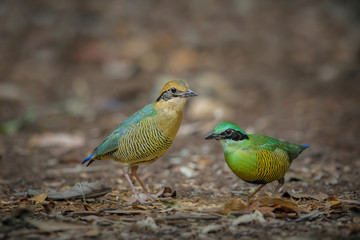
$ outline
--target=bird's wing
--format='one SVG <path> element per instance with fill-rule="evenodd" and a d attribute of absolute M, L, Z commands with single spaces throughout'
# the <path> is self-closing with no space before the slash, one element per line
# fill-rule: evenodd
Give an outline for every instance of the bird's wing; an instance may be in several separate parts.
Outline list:
<path fill-rule="evenodd" d="M 259 150 L 267 150 L 273 152 L 277 151 L 286 153 L 289 157 L 290 162 L 291 161 L 297 157 L 305 148 L 304 146 L 287 142 L 282 141 L 271 137 L 260 135 L 253 135 L 254 137 L 254 146 L 258 146 L 254 149 L 261 151 Z"/>
<path fill-rule="evenodd" d="M 118 147 L 119 141 L 122 136 L 129 130 L 131 131 L 133 125 L 137 124 L 138 123 L 146 118 L 154 116 L 156 113 L 155 109 L 154 109 L 152 104 L 148 104 L 150 105 L 147 105 L 142 109 L 135 113 L 126 120 L 119 125 L 103 142 L 103 143 L 96 148 L 93 153 L 94 157 L 108 153 L 113 151 L 117 149 Z"/>

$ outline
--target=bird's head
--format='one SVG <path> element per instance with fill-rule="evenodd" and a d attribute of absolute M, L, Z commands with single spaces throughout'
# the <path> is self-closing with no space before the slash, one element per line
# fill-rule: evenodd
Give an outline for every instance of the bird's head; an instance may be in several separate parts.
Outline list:
<path fill-rule="evenodd" d="M 224 140 L 239 141 L 246 139 L 249 139 L 248 135 L 237 125 L 235 123 L 229 122 L 224 122 L 222 123 L 221 123 L 215 128 L 213 133 L 208 134 L 205 138 L 206 139 Z"/>
<path fill-rule="evenodd" d="M 156 100 L 156 104 L 163 106 L 161 107 L 166 107 L 173 108 L 177 106 L 182 108 L 184 105 L 187 99 L 191 97 L 197 96 L 197 95 L 194 91 L 190 90 L 188 85 L 186 82 L 179 80 L 175 80 L 173 81 L 167 82 L 162 89 L 157 99 Z"/>

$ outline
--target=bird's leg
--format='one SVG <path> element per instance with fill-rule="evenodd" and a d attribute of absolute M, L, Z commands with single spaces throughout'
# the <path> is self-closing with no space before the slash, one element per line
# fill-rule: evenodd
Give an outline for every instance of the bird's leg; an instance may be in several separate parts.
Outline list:
<path fill-rule="evenodd" d="M 250 195 L 247 200 L 249 202 L 250 199 L 264 187 L 265 187 L 266 184 L 263 184 L 259 186 L 255 191 L 255 192 Z"/>
<path fill-rule="evenodd" d="M 273 198 L 275 194 L 279 191 L 284 184 L 285 180 L 284 182 L 284 178 L 283 178 L 279 180 L 278 179 L 278 183 L 279 183 L 273 193 L 271 197 L 272 198 Z"/>
<path fill-rule="evenodd" d="M 129 203 L 131 204 L 136 202 L 137 201 L 141 202 L 142 203 L 146 202 L 142 199 L 141 199 L 136 190 L 129 176 L 128 171 L 128 167 L 124 167 L 123 172 L 123 173 L 130 185 L 133 191 L 135 198 L 135 200 Z"/>
<path fill-rule="evenodd" d="M 134 166 L 136 167 L 131 167 L 131 170 L 132 174 L 136 179 L 139 183 L 143 190 L 147 196 L 147 200 L 148 199 L 153 201 L 156 200 L 156 197 L 152 196 L 147 190 L 145 186 L 139 177 L 138 178 L 137 172 L 138 166 Z"/>

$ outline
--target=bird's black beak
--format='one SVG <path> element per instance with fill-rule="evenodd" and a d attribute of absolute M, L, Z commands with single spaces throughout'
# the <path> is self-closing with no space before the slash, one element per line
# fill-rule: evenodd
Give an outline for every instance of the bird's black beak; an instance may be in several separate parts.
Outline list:
<path fill-rule="evenodd" d="M 218 134 L 212 133 L 208 134 L 205 138 L 206 140 L 213 139 L 219 140 L 223 139 L 223 136 Z"/>
<path fill-rule="evenodd" d="M 182 97 L 186 97 L 184 98 L 197 96 L 199 95 L 195 92 L 189 89 L 190 90 L 184 91 L 186 92 L 182 92 L 177 96 Z"/>

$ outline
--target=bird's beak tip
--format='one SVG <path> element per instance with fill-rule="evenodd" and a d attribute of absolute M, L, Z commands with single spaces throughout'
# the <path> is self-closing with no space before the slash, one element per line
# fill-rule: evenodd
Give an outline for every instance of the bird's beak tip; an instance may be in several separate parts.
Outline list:
<path fill-rule="evenodd" d="M 213 133 L 211 133 L 206 136 L 205 137 L 206 140 L 213 139 L 215 134 Z"/>
<path fill-rule="evenodd" d="M 198 96 L 198 94 L 196 92 L 189 89 L 187 92 L 187 95 L 190 97 Z"/>

